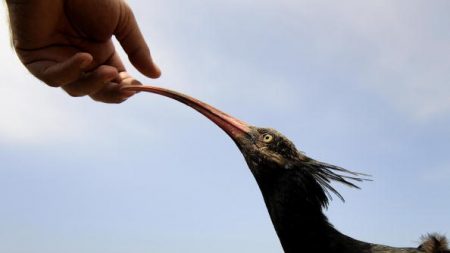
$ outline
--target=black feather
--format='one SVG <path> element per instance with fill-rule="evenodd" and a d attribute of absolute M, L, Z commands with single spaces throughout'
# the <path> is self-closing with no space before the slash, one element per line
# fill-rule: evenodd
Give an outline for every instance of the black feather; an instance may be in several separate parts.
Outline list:
<path fill-rule="evenodd" d="M 332 200 L 332 194 L 336 195 L 340 199 L 344 202 L 345 200 L 343 197 L 331 184 L 332 181 L 336 181 L 353 188 L 360 189 L 353 181 L 359 182 L 366 181 L 373 181 L 367 177 L 370 177 L 370 175 L 362 173 L 350 171 L 341 167 L 326 163 L 315 160 L 305 156 L 304 162 L 305 168 L 307 168 L 316 181 L 320 184 L 322 188 L 328 197 L 328 198 Z"/>

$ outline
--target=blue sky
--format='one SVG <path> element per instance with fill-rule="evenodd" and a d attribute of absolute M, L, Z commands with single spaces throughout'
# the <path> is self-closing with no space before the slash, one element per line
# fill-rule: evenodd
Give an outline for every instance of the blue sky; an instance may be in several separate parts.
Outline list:
<path fill-rule="evenodd" d="M 131 5 L 164 75 L 158 80 L 148 80 L 129 67 L 130 71 L 143 82 L 172 88 L 194 96 L 254 125 L 275 127 L 295 142 L 298 148 L 317 159 L 373 175 L 374 181 L 361 184 L 362 191 L 337 186 L 346 199 L 345 203 L 334 200 L 327 211 L 330 220 L 342 232 L 361 240 L 397 246 L 417 246 L 420 235 L 430 232 L 450 233 L 450 155 L 450 32 L 449 1 L 313 1 L 267 0 L 215 1 L 178 0 L 130 1 Z M 142 93 L 120 105 L 98 104 L 86 98 L 71 98 L 60 90 L 47 87 L 36 80 L 19 64 L 10 47 L 6 22 L 0 23 L 0 59 L 2 80 L 0 106 L 0 252 L 68 252 L 110 253 L 135 252 L 282 252 L 256 184 L 241 155 L 230 139 L 220 129 L 191 109 L 162 97 Z M 4 6 L 0 6 L 2 19 L 6 21 Z"/>

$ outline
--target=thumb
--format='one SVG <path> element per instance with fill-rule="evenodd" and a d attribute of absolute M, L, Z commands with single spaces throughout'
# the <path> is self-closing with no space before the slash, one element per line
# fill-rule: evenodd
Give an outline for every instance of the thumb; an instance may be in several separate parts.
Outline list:
<path fill-rule="evenodd" d="M 153 78 L 157 78 L 162 74 L 159 68 L 153 61 L 150 52 L 149 48 L 146 43 L 140 31 L 137 23 L 133 13 L 130 8 L 125 2 L 120 2 L 124 5 L 120 14 L 119 22 L 114 34 L 123 48 L 127 54 L 130 61 L 141 73 L 149 77 Z"/>

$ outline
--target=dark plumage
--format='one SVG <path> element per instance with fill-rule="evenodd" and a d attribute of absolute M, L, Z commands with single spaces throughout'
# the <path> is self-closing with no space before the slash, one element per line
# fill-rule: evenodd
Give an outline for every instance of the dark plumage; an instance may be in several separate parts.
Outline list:
<path fill-rule="evenodd" d="M 450 253 L 450 251 L 448 248 L 448 242 L 446 238 L 444 236 L 436 234 L 429 234 L 426 236 L 424 236 L 420 239 L 422 239 L 422 243 L 419 247 L 419 249 L 424 251 L 428 253 Z"/>
<path fill-rule="evenodd" d="M 426 237 L 418 248 L 396 248 L 359 241 L 342 234 L 331 225 L 323 212 L 333 194 L 343 199 L 341 195 L 330 185 L 333 180 L 357 189 L 355 182 L 366 180 L 367 175 L 349 171 L 340 167 L 315 160 L 298 151 L 293 143 L 274 129 L 251 126 L 189 96 L 162 88 L 149 86 L 129 86 L 127 90 L 152 92 L 175 99 L 195 109 L 207 117 L 224 130 L 235 142 L 244 156 L 247 163 L 259 186 L 272 221 L 285 253 L 317 252 L 340 253 L 417 253 L 421 252 L 432 253 L 449 253 L 446 240 L 443 236 L 433 235 Z"/>

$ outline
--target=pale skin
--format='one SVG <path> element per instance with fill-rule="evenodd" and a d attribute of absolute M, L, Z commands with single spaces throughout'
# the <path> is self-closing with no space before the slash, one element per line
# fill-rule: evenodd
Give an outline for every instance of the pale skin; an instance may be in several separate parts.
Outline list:
<path fill-rule="evenodd" d="M 120 90 L 125 85 L 138 83 L 127 72 L 112 43 L 112 36 L 115 36 L 126 53 L 132 65 L 143 74 L 152 78 L 158 78 L 161 73 L 158 67 L 152 60 L 149 49 L 140 31 L 134 16 L 129 6 L 122 0 L 7 0 L 12 34 L 13 44 L 19 58 L 26 68 L 36 77 L 48 85 L 54 87 L 60 87 L 70 95 L 75 97 L 88 96 L 97 101 L 108 103 L 121 103 L 134 94 L 134 92 Z"/>

